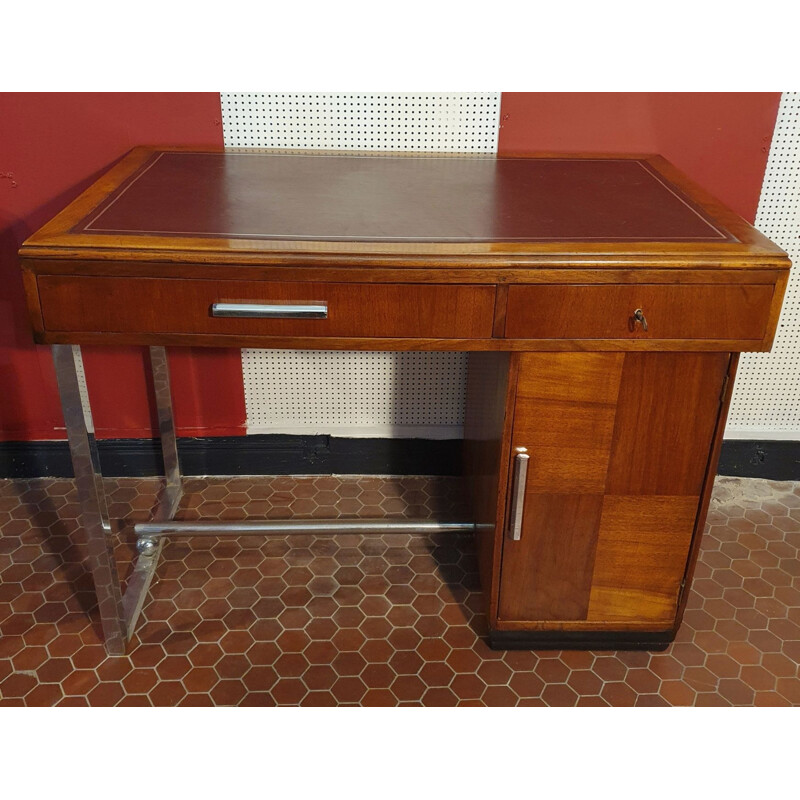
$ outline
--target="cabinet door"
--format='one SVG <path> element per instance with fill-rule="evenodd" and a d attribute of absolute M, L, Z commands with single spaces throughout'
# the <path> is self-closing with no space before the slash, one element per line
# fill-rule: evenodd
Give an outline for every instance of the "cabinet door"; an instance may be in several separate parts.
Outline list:
<path fill-rule="evenodd" d="M 730 358 L 728 353 L 527 353 L 521 356 L 511 449 L 526 447 L 529 457 L 519 540 L 511 540 L 507 526 L 503 548 L 498 620 L 540 623 L 573 623 L 564 627 L 601 629 L 632 622 L 663 630 L 673 622 L 689 551 Z"/>

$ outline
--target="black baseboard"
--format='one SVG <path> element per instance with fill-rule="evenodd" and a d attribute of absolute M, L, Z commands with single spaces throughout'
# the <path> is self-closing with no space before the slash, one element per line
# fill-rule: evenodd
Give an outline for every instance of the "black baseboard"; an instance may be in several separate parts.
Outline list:
<path fill-rule="evenodd" d="M 664 651 L 673 640 L 675 635 L 674 631 L 652 632 L 620 631 L 491 631 L 488 636 L 491 649 L 507 649 L 610 650 L 641 650 Z"/>
<path fill-rule="evenodd" d="M 231 437 L 181 438 L 178 445 L 184 475 L 391 474 L 460 475 L 461 471 L 462 440 L 392 439 L 371 439 L 319 436 L 276 435 Z M 767 441 L 727 440 L 723 442 L 718 471 L 720 475 L 764 478 L 774 480 L 800 480 L 800 441 Z M 71 477 L 72 470 L 67 443 L 63 441 L 10 442 L 0 442 L 0 478 Z M 110 477 L 144 477 L 164 474 L 158 441 L 149 439 L 114 439 L 99 441 L 103 472 Z"/>
<path fill-rule="evenodd" d="M 374 439 L 315 436 L 276 435 L 231 437 L 180 438 L 178 444 L 183 475 L 292 475 L 341 474 L 461 475 L 462 440 L 394 439 Z M 63 441 L 39 441 L 35 442 L 0 442 L 0 478 L 71 477 L 73 473 L 67 443 Z M 115 439 L 98 441 L 103 474 L 109 477 L 144 477 L 164 474 L 158 439 Z"/>
<path fill-rule="evenodd" d="M 800 480 L 800 441 L 765 441 L 743 440 L 724 440 L 717 472 L 721 475 L 730 476 L 763 478 L 773 480 L 787 480 L 796 481 Z"/>

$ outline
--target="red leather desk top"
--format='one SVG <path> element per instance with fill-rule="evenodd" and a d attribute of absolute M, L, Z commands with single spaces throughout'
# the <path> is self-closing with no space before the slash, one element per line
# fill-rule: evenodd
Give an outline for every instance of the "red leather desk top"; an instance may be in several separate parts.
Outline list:
<path fill-rule="evenodd" d="M 709 219 L 701 209 L 644 161 L 630 158 L 505 158 L 462 156 L 306 155 L 235 152 L 205 153 L 167 151 L 155 154 L 96 209 L 71 229 L 75 233 L 330 241 L 443 242 L 606 241 L 668 241 L 729 242 L 737 239 Z"/>

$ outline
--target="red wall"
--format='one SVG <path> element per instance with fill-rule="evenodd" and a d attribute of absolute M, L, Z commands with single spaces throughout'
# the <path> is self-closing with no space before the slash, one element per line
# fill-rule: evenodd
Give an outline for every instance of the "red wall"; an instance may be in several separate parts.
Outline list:
<path fill-rule="evenodd" d="M 584 152 L 634 152 L 659 153 L 749 221 L 754 220 L 781 93 L 502 93 L 499 153 L 530 153 L 538 151 Z"/>
<path fill-rule="evenodd" d="M 70 201 L 135 144 L 218 146 L 223 144 L 219 93 L 9 93 L 0 95 L 0 174 L 14 176 L 0 179 L 0 438 L 10 440 L 63 438 L 63 424 L 49 349 L 33 345 L 24 304 L 16 252 L 22 241 Z M 237 350 L 170 349 L 176 422 L 182 435 L 222 435 L 244 432 L 245 412 L 240 357 Z M 98 435 L 105 437 L 155 436 L 157 429 L 149 401 L 144 348 L 86 348 L 84 358 Z"/>
<path fill-rule="evenodd" d="M 218 93 L 0 94 L 0 358 L 0 439 L 61 439 L 63 426 L 49 350 L 33 345 L 23 298 L 16 253 L 20 243 L 135 144 L 222 145 L 220 101 Z M 754 219 L 778 106 L 780 93 L 503 93 L 499 153 L 529 153 L 537 151 L 651 152 L 663 155 L 746 218 Z M 182 435 L 222 435 L 244 433 L 245 412 L 239 351 L 173 348 L 170 353 L 177 424 Z M 157 432 L 148 399 L 145 351 L 138 348 L 83 348 L 98 434 L 105 437 L 153 436 Z"/>

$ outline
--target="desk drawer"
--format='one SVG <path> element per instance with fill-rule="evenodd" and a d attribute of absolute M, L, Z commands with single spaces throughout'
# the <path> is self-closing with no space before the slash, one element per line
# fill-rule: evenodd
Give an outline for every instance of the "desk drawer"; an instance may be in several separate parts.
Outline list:
<path fill-rule="evenodd" d="M 41 275 L 38 282 L 44 326 L 47 331 L 95 331 L 129 333 L 161 333 L 328 337 L 468 338 L 492 337 L 495 286 L 404 284 L 370 284 L 196 280 L 186 279 Z M 217 304 L 287 306 L 287 315 L 305 313 L 296 306 L 311 305 L 305 312 L 321 318 L 261 318 L 212 315 L 212 305 Z M 250 313 L 276 313 L 262 308 Z M 222 308 L 214 314 L 231 313 Z M 240 307 L 232 313 L 248 312 Z M 317 309 L 326 309 L 324 316 Z"/>
<path fill-rule="evenodd" d="M 715 285 L 628 284 L 624 285 L 516 285 L 509 287 L 505 334 L 506 338 L 541 339 L 684 339 L 761 340 L 765 335 L 774 288 L 771 284 Z M 634 318 L 637 310 L 641 311 L 642 321 Z"/>

